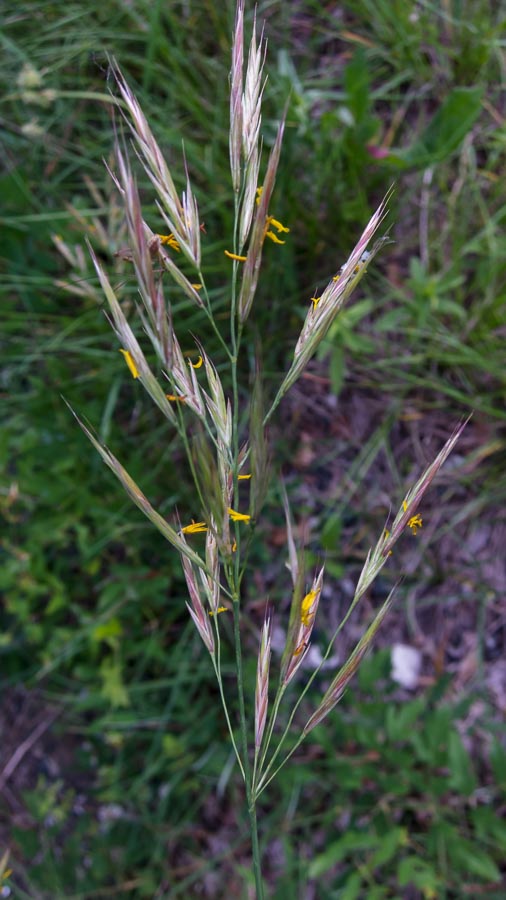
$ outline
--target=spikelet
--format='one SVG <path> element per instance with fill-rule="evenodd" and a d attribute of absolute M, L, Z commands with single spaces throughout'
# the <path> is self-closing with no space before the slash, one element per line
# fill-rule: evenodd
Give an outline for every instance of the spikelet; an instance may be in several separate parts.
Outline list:
<path fill-rule="evenodd" d="M 412 488 L 407 492 L 400 509 L 393 523 L 389 534 L 384 540 L 381 551 L 384 557 L 388 556 L 394 544 L 407 525 L 413 527 L 409 522 L 413 519 L 423 496 L 456 444 L 468 422 L 469 416 L 463 423 L 456 428 L 439 453 Z"/>
<path fill-rule="evenodd" d="M 362 261 L 367 246 L 386 215 L 387 195 L 371 218 L 350 256 L 338 276 L 332 278 L 320 297 L 313 299 L 295 348 L 293 361 L 280 387 L 270 412 L 274 410 L 283 396 L 300 376 L 328 331 L 330 326 L 366 271 L 369 264 L 388 238 L 381 238 L 375 243 L 367 255 L 367 262 Z"/>
<path fill-rule="evenodd" d="M 283 685 L 287 686 L 292 679 L 302 662 L 309 648 L 310 642 L 320 598 L 323 579 L 324 569 L 323 567 L 315 578 L 309 592 L 299 601 L 296 592 L 293 593 L 297 607 L 297 627 L 288 633 L 287 642 L 284 658 L 288 649 L 287 662 L 282 681 Z"/>
<path fill-rule="evenodd" d="M 244 266 L 239 301 L 239 318 L 242 323 L 247 319 L 252 305 L 257 286 L 262 257 L 262 250 L 266 235 L 269 204 L 274 188 L 276 174 L 280 156 L 286 113 L 286 109 L 278 129 L 277 136 L 269 157 L 263 188 L 256 210 L 253 225 L 247 256 Z"/>
<path fill-rule="evenodd" d="M 215 367 L 202 347 L 199 347 L 200 352 L 203 359 L 210 393 L 204 392 L 205 402 L 208 410 L 209 416 L 223 445 L 224 449 L 231 461 L 232 420 L 230 405 L 226 402 L 221 380 Z"/>
<path fill-rule="evenodd" d="M 269 674 L 271 651 L 271 629 L 272 621 L 270 617 L 265 620 L 263 625 L 257 665 L 257 677 L 255 697 L 255 748 L 257 752 L 260 748 L 265 727 L 268 704 Z"/>
<path fill-rule="evenodd" d="M 147 230 L 142 215 L 140 201 L 136 183 L 130 167 L 117 144 L 116 151 L 118 177 L 115 181 L 123 196 L 129 243 L 139 291 L 145 312 L 144 323 L 157 354 L 163 365 L 169 365 L 169 340 L 167 311 L 160 282 L 156 282 L 154 273 L 152 255 L 152 246 L 148 241 Z"/>
<path fill-rule="evenodd" d="M 187 603 L 187 608 L 204 643 L 211 654 L 213 654 L 215 647 L 213 631 L 209 616 L 207 615 L 202 602 L 198 585 L 193 567 L 191 563 L 183 554 L 181 558 L 184 573 L 191 601 L 191 605 Z"/>
<path fill-rule="evenodd" d="M 207 574 L 200 570 L 201 578 L 206 578 L 205 587 L 209 604 L 212 611 L 216 614 L 220 604 L 220 567 L 215 523 L 211 520 L 209 528 L 206 537 L 206 560 Z"/>
<path fill-rule="evenodd" d="M 232 63 L 230 77 L 230 115 L 229 150 L 233 189 L 238 195 L 241 185 L 241 155 L 243 136 L 242 111 L 243 77 L 244 49 L 244 0 L 240 0 L 237 4 L 232 49 Z"/>
<path fill-rule="evenodd" d="M 197 269 L 200 267 L 200 225 L 196 200 L 192 192 L 187 172 L 186 190 L 180 200 L 169 169 L 139 104 L 118 68 L 114 68 L 114 73 L 123 102 L 128 114 L 126 118 L 136 142 L 140 157 L 159 198 L 159 208 L 169 231 L 175 235 L 182 251 Z"/>
<path fill-rule="evenodd" d="M 263 68 L 266 46 L 262 34 L 257 45 L 256 30 L 256 16 L 255 16 L 248 58 L 242 103 L 242 153 L 244 161 L 244 192 L 242 200 L 239 227 L 239 251 L 243 248 L 250 232 L 255 204 L 260 163 L 260 143 L 261 105 L 263 90 Z"/>
<path fill-rule="evenodd" d="M 137 372 L 137 376 L 153 400 L 172 424 L 176 424 L 176 416 L 160 385 L 149 367 L 142 350 L 123 312 L 109 281 L 90 246 L 89 251 L 112 315 L 112 324 L 121 345 L 128 352 Z"/>
<path fill-rule="evenodd" d="M 172 386 L 176 388 L 179 395 L 184 397 L 186 405 L 204 422 L 206 421 L 206 408 L 203 393 L 200 387 L 197 375 L 193 366 L 185 359 L 175 332 L 170 321 L 169 325 L 170 353 L 171 365 L 167 375 Z"/>

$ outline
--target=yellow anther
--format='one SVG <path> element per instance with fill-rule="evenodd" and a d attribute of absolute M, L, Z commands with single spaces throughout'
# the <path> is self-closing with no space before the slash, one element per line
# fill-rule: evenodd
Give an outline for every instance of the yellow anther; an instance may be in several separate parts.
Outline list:
<path fill-rule="evenodd" d="M 312 613 L 312 609 L 314 602 L 318 595 L 318 591 L 312 590 L 303 598 L 301 605 L 301 623 L 306 626 L 311 624 Z"/>
<path fill-rule="evenodd" d="M 282 245 L 286 242 L 280 239 L 279 239 L 275 233 L 271 231 L 267 231 L 265 236 L 267 237 L 275 243 Z"/>
<path fill-rule="evenodd" d="M 232 509 L 233 508 L 228 508 L 228 512 L 230 517 L 232 521 L 237 522 L 250 522 L 251 516 L 247 514 L 243 514 Z"/>
<path fill-rule="evenodd" d="M 308 644 L 308 642 L 304 641 L 303 640 L 293 652 L 293 657 L 297 657 L 307 648 Z"/>
<path fill-rule="evenodd" d="M 268 221 L 268 225 L 272 225 L 279 232 L 289 233 L 291 229 L 287 227 L 270 215 L 267 220 Z"/>
<path fill-rule="evenodd" d="M 191 523 L 181 529 L 182 533 L 188 534 L 201 533 L 207 531 L 207 524 L 204 522 L 195 522 L 193 519 Z"/>
<path fill-rule="evenodd" d="M 130 352 L 121 348 L 119 352 L 123 354 L 126 363 L 134 379 L 140 378 L 140 373 Z"/>
<path fill-rule="evenodd" d="M 423 524 L 421 516 L 418 513 L 409 519 L 408 523 L 407 523 L 413 534 L 416 535 L 418 528 L 421 528 Z"/>
<path fill-rule="evenodd" d="M 176 252 L 180 252 L 180 245 L 178 241 L 175 237 L 173 233 L 167 235 L 157 234 L 157 238 L 158 237 L 162 245 L 166 245 L 170 247 L 176 251 Z"/>

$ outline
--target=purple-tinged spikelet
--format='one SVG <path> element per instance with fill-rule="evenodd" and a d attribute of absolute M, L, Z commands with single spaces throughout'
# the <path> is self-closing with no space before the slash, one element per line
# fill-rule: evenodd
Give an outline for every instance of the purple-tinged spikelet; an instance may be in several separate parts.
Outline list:
<path fill-rule="evenodd" d="M 255 748 L 257 752 L 260 749 L 266 721 L 268 702 L 269 674 L 271 651 L 271 640 L 272 620 L 268 616 L 263 625 L 257 667 L 257 677 L 255 699 Z"/>

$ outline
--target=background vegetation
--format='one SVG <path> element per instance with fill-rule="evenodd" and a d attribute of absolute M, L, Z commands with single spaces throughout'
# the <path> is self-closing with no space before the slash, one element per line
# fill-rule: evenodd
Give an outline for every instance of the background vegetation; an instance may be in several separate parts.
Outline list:
<path fill-rule="evenodd" d="M 389 244 L 355 301 L 340 317 L 317 364 L 283 407 L 270 433 L 277 474 L 282 468 L 299 516 L 310 524 L 310 556 L 324 549 L 335 583 L 327 598 L 329 628 L 350 593 L 352 579 L 405 481 L 420 472 L 461 417 L 474 410 L 472 422 L 424 512 L 424 530 L 415 543 L 409 536 L 379 590 L 388 591 L 402 572 L 396 612 L 357 683 L 267 795 L 262 826 L 272 896 L 310 898 L 504 897 L 506 753 L 500 721 L 506 707 L 504 573 L 505 217 L 504 6 L 479 0 L 443 3 L 352 0 L 339 4 L 262 2 L 257 13 L 270 39 L 263 139 L 268 148 L 287 94 L 291 99 L 274 213 L 292 229 L 282 255 L 272 248 L 258 295 L 250 340 L 261 334 L 267 370 L 280 373 L 312 293 L 343 262 L 372 209 L 394 182 Z M 88 417 L 160 510 L 198 513 L 182 473 L 181 453 L 160 418 L 131 381 L 97 301 L 83 235 L 88 234 L 128 296 L 136 296 L 129 266 L 113 255 L 121 246 L 121 221 L 105 167 L 114 141 L 107 54 L 118 59 L 172 165 L 181 172 L 181 139 L 205 223 L 204 266 L 213 273 L 215 306 L 227 303 L 225 257 L 232 221 L 228 159 L 228 73 L 233 4 L 208 1 L 25 2 L 3 11 L 2 32 L 2 322 L 2 506 L 1 757 L 0 849 L 11 848 L 9 885 L 15 897 L 243 897 L 250 877 L 240 794 L 210 667 L 183 606 L 185 590 L 175 556 L 130 505 L 81 434 L 61 398 Z M 283 615 L 288 603 L 282 565 L 283 522 L 274 485 L 246 600 L 252 648 L 267 596 Z M 390 646 L 398 640 L 416 645 L 423 656 L 422 676 L 415 694 L 400 689 L 390 676 Z M 183 304 L 174 310 L 191 334 L 203 325 Z M 58 250 L 58 235 L 72 249 L 74 266 Z M 362 624 L 353 621 L 350 642 Z"/>

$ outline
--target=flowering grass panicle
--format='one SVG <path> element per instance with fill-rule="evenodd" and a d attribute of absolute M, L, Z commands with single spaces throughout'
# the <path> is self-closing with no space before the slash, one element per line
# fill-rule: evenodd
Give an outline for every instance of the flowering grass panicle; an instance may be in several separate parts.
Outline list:
<path fill-rule="evenodd" d="M 126 148 L 118 142 L 112 176 L 123 206 L 128 247 L 123 257 L 132 262 L 139 295 L 138 311 L 144 334 L 138 338 L 96 254 L 90 251 L 125 365 L 164 415 L 171 431 L 178 433 L 193 481 L 196 509 L 186 511 L 183 526 L 175 509 L 169 521 L 156 510 L 117 459 L 82 422 L 88 438 L 134 502 L 179 553 L 189 596 L 188 611 L 211 658 L 233 750 L 244 782 L 250 826 L 257 898 L 264 897 L 256 813 L 256 800 L 309 733 L 326 718 L 341 697 L 393 603 L 393 594 L 381 605 L 353 651 L 333 676 L 319 703 L 309 691 L 352 612 L 388 560 L 399 537 L 408 528 L 414 535 L 423 524 L 418 508 L 424 494 L 458 440 L 464 426 L 459 427 L 413 487 L 408 490 L 393 521 L 367 555 L 352 602 L 329 642 L 321 663 L 306 676 L 304 685 L 294 689 L 308 655 L 322 593 L 324 566 L 312 575 L 306 573 L 303 540 L 298 541 L 286 492 L 282 485 L 287 537 L 286 556 L 292 584 L 292 596 L 284 650 L 276 679 L 271 678 L 272 628 L 277 610 L 270 610 L 261 627 L 253 718 L 248 714 L 243 673 L 243 605 L 249 549 L 267 491 L 270 457 L 265 425 L 288 390 L 302 374 L 331 325 L 385 242 L 385 235 L 372 241 L 385 218 L 388 197 L 380 203 L 341 269 L 330 277 L 322 296 L 309 299 L 306 316 L 289 365 L 269 407 L 264 400 L 260 349 L 257 345 L 247 412 L 240 401 L 239 362 L 245 355 L 244 328 L 252 308 L 260 272 L 265 239 L 275 242 L 280 253 L 291 232 L 270 212 L 282 143 L 286 110 L 279 123 L 262 179 L 261 105 L 265 78 L 263 71 L 266 48 L 263 34 L 257 39 L 255 20 L 247 54 L 244 45 L 245 0 L 238 0 L 231 54 L 229 152 L 235 220 L 227 254 L 230 260 L 230 306 L 226 327 L 215 315 L 201 266 L 201 231 L 198 208 L 186 162 L 184 166 L 185 189 L 179 196 L 173 175 L 135 97 L 117 66 L 114 70 L 122 110 L 138 156 L 153 186 L 159 214 L 156 221 L 146 222 Z M 206 347 L 206 335 L 196 335 L 196 346 L 183 352 L 171 300 L 182 292 L 201 310 L 203 319 L 217 340 L 222 357 L 214 360 Z M 229 680 L 222 670 L 222 645 L 232 629 L 235 660 L 235 690 L 238 700 L 238 722 L 232 710 Z M 232 628 L 221 624 L 231 618 L 220 614 L 231 610 Z M 196 272 L 192 281 L 183 268 Z M 328 586 L 326 603 L 333 602 Z M 169 274 L 169 287 L 162 279 Z"/>

